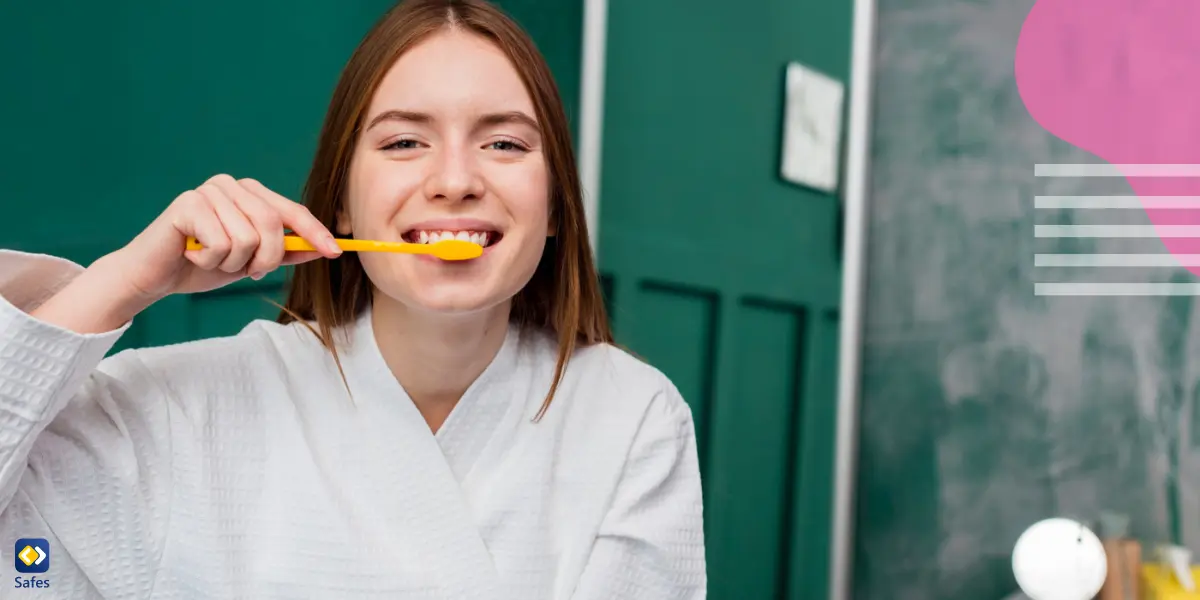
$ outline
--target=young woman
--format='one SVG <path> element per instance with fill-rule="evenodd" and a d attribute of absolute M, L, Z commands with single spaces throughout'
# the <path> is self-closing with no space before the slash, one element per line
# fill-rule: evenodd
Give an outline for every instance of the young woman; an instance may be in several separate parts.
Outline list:
<path fill-rule="evenodd" d="M 525 33 L 483 0 L 431 0 L 403 3 L 381 19 L 354 54 L 337 84 L 301 206 L 250 180 L 221 175 L 178 197 L 136 239 L 84 269 L 53 257 L 0 252 L 0 531 L 2 539 L 45 538 L 51 566 L 43 576 L 17 575 L 13 584 L 40 587 L 38 598 L 577 598 L 703 598 L 706 583 L 700 484 L 691 412 L 664 375 L 612 346 L 588 245 L 567 124 L 550 72 Z M 254 322 L 237 336 L 104 356 L 137 313 L 165 295 L 209 290 L 288 264 L 298 266 L 280 323 Z M 464 235 L 487 246 L 481 258 L 455 263 L 416 255 L 338 253 L 333 236 L 416 242 Z M 317 253 L 286 253 L 281 242 L 287 228 L 321 248 Z M 204 249 L 185 250 L 187 237 L 197 237 Z"/>

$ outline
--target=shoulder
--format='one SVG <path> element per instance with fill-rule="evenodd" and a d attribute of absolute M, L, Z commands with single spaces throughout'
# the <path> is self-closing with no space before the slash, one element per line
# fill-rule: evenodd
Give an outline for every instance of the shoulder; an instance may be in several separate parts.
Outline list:
<path fill-rule="evenodd" d="M 596 344 L 578 350 L 571 362 L 572 368 L 578 368 L 581 375 L 609 396 L 636 399 L 639 404 L 649 404 L 652 399 L 681 410 L 687 410 L 687 405 L 675 384 L 663 371 L 627 350 L 611 344 Z"/>
<path fill-rule="evenodd" d="M 639 415 L 638 436 L 642 440 L 667 437 L 684 438 L 694 436 L 693 414 L 689 404 L 673 381 L 661 370 L 626 350 L 613 345 L 605 344 L 587 348 L 584 354 L 593 353 L 598 357 L 603 357 L 595 368 L 607 376 L 611 396 L 626 398 L 630 409 Z"/>
<path fill-rule="evenodd" d="M 594 424 L 606 421 L 620 421 L 636 429 L 657 428 L 692 431 L 692 413 L 689 405 L 673 381 L 657 367 L 626 350 L 611 344 L 597 344 L 575 349 L 559 388 L 556 392 L 550 411 L 561 410 L 575 416 L 587 419 Z M 547 336 L 540 344 L 541 363 L 548 365 L 551 379 L 558 344 Z"/>
<path fill-rule="evenodd" d="M 99 372 L 121 379 L 131 375 L 142 375 L 150 378 L 172 396 L 184 396 L 219 392 L 228 393 L 233 392 L 252 393 L 256 381 L 276 378 L 292 369 L 302 373 L 320 363 L 322 346 L 318 338 L 302 324 L 295 323 L 286 325 L 257 319 L 236 334 L 167 345 L 126 350 L 102 361 Z"/>

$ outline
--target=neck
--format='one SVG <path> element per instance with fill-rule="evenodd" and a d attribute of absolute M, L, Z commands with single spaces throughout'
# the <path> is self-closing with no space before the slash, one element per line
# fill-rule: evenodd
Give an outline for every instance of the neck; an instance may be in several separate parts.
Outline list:
<path fill-rule="evenodd" d="M 444 315 L 418 312 L 378 293 L 372 308 L 372 325 L 376 341 L 385 362 L 435 433 L 471 384 L 478 378 L 497 355 L 506 338 L 510 306 L 507 302 L 492 309 L 466 315 Z"/>

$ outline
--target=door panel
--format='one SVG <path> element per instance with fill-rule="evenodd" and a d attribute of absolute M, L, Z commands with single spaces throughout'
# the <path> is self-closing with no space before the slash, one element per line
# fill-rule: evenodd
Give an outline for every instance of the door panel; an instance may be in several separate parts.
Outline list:
<path fill-rule="evenodd" d="M 828 310 L 815 315 L 805 338 L 805 354 L 802 367 L 801 397 L 807 399 L 798 408 L 796 425 L 798 433 L 793 442 L 798 454 L 793 454 L 794 470 L 790 471 L 795 482 L 791 490 L 792 515 L 788 523 L 791 533 L 791 549 L 787 599 L 826 598 L 830 563 L 828 532 L 833 518 L 832 502 L 833 490 L 835 457 L 834 442 L 837 414 L 836 397 L 837 391 L 839 344 L 839 313 L 835 310 Z"/>
<path fill-rule="evenodd" d="M 788 507 L 792 492 L 798 412 L 797 405 L 803 397 L 799 388 L 805 348 L 806 310 L 801 306 L 789 306 L 744 298 L 732 310 L 735 326 L 731 328 L 734 337 L 726 342 L 736 347 L 734 362 L 728 370 L 733 380 L 732 397 L 738 399 L 727 409 L 738 413 L 737 418 L 727 419 L 721 432 L 725 439 L 741 440 L 739 451 L 725 454 L 717 465 L 726 471 L 725 483 L 729 494 L 722 499 L 725 526 L 733 525 L 719 539 L 730 548 L 757 549 L 759 560 L 742 565 L 743 571 L 738 573 L 739 588 L 744 597 L 773 598 L 786 577 L 791 535 L 787 523 L 791 517 Z"/>
<path fill-rule="evenodd" d="M 785 64 L 797 59 L 845 82 L 848 78 L 852 4 L 774 0 L 752 3 L 661 1 L 648 3 L 610 1 L 599 235 L 599 255 L 618 340 L 662 370 L 678 385 L 696 415 L 705 495 L 710 597 L 716 600 L 751 598 L 826 598 L 836 392 L 837 318 L 841 276 L 838 254 L 839 198 L 781 182 L 778 172 Z"/>

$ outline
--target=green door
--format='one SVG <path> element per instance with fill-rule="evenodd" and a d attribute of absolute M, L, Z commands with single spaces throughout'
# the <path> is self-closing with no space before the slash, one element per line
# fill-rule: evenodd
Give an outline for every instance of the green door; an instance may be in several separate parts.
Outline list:
<path fill-rule="evenodd" d="M 852 5 L 848 2 L 769 0 L 742 3 L 672 0 L 641 2 L 611 0 L 609 5 L 602 175 L 599 214 L 600 261 L 618 340 L 662 370 L 676 382 L 695 413 L 705 488 L 710 597 L 716 600 L 787 598 L 826 600 L 829 562 L 840 278 L 839 198 L 783 183 L 778 177 L 785 64 L 797 59 L 842 81 L 848 81 Z"/>
<path fill-rule="evenodd" d="M 0 114 L 5 143 L 0 148 L 0 188 L 3 194 L 0 247 L 53 254 L 85 264 L 123 245 L 180 193 L 221 172 L 256 178 L 296 200 L 312 159 L 320 124 L 341 67 L 370 25 L 394 3 L 389 0 L 345 1 L 335 0 L 212 0 L 198 3 L 124 0 L 114 3 L 81 3 L 68 10 L 40 3 L 10 3 L 0 19 L 0 55 L 5 56 Z M 139 317 L 118 348 L 160 344 L 234 333 L 254 318 L 274 318 L 278 311 L 267 299 L 281 300 L 285 274 L 279 271 L 258 282 L 247 280 L 212 293 L 168 298 Z M 500 3 L 531 31 L 555 72 L 572 116 L 578 96 L 582 0 L 505 0 Z"/>

